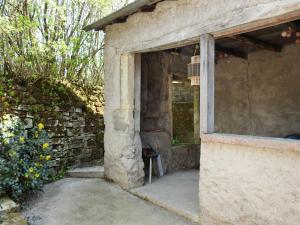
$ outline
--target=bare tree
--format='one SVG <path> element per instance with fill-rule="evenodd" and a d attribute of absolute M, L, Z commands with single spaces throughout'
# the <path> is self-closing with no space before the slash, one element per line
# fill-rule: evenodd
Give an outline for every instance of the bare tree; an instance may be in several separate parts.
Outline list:
<path fill-rule="evenodd" d="M 111 10 L 111 2 L 106 0 L 25 0 L 21 1 L 17 0 L 0 0 L 0 74 L 18 77 L 21 79 L 33 80 L 43 77 L 63 79 L 67 79 L 74 83 L 101 83 L 103 74 L 103 34 L 99 32 L 86 32 L 81 29 L 96 19 L 101 17 Z"/>

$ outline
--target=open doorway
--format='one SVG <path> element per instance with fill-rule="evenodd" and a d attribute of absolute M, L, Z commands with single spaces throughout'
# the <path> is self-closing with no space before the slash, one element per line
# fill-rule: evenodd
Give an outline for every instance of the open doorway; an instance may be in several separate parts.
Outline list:
<path fill-rule="evenodd" d="M 175 50 L 171 49 L 170 51 L 162 51 L 142 54 L 141 59 L 141 105 L 140 124 L 141 138 L 143 149 L 152 149 L 160 154 L 162 169 L 162 175 L 159 171 L 159 167 L 155 156 L 153 159 L 153 170 L 149 171 L 150 165 L 150 159 L 144 155 L 145 186 L 132 190 L 136 194 L 162 205 L 186 216 L 191 219 L 196 221 L 198 218 L 198 198 L 199 182 L 199 172 L 200 154 L 199 133 L 195 141 L 194 130 L 194 87 L 191 86 L 187 74 L 188 72 L 187 67 L 191 60 L 189 56 L 184 54 L 180 54 Z M 152 175 L 152 184 L 148 177 Z M 190 46 L 191 50 L 195 46 Z"/>

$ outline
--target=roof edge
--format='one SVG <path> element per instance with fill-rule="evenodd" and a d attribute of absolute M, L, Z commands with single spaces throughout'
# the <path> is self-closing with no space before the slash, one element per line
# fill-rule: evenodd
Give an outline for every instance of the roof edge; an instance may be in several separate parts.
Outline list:
<path fill-rule="evenodd" d="M 124 22 L 128 16 L 137 12 L 143 8 L 147 6 L 149 6 L 153 5 L 162 0 L 137 0 L 118 10 L 88 25 L 83 28 L 84 31 L 88 31 L 95 30 L 97 31 L 102 30 L 104 31 L 106 26 L 109 25 L 119 22 Z"/>

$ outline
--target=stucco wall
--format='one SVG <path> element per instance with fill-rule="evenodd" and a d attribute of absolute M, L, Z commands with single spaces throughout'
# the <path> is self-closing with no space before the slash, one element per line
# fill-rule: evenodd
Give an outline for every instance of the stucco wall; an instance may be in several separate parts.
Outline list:
<path fill-rule="evenodd" d="M 216 66 L 215 75 L 215 128 L 216 132 L 242 134 L 247 134 L 261 136 L 266 136 L 283 137 L 289 134 L 300 133 L 300 66 L 299 62 L 300 54 L 300 46 L 295 45 L 291 45 L 284 48 L 282 52 L 278 53 L 267 51 L 260 51 L 255 53 L 249 54 L 249 59 L 245 60 L 233 57 L 225 60 L 220 60 Z"/>
<path fill-rule="evenodd" d="M 200 207 L 202 224 L 213 225 L 251 225 L 255 224 L 260 225 L 298 225 L 300 220 L 300 179 L 298 171 L 300 170 L 300 153 L 296 151 L 283 149 L 283 150 L 263 148 L 247 147 L 238 145 L 215 143 L 206 143 L 202 142 L 201 152 L 200 183 Z"/>

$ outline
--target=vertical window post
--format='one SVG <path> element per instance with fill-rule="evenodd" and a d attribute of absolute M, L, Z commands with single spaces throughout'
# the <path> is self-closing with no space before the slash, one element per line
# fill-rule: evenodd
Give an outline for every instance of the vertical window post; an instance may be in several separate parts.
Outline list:
<path fill-rule="evenodd" d="M 215 42 L 213 36 L 209 34 L 204 34 L 200 36 L 200 134 L 214 133 L 214 78 L 215 56 Z"/>

